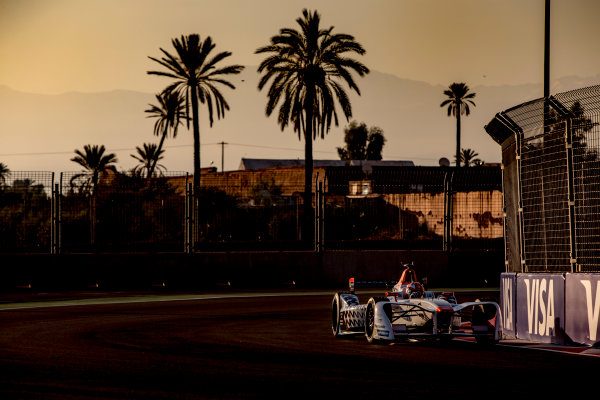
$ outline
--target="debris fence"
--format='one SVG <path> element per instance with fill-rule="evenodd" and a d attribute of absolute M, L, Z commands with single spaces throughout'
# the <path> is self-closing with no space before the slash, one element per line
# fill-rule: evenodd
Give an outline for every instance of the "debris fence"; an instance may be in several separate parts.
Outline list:
<path fill-rule="evenodd" d="M 558 94 L 528 102 L 499 113 L 486 127 L 487 132 L 501 145 L 503 156 L 504 202 L 506 212 L 505 231 L 506 272 L 544 272 L 551 273 L 574 272 L 600 272 L 600 85 Z"/>
<path fill-rule="evenodd" d="M 314 241 L 307 244 L 304 222 L 303 168 L 280 168 L 260 171 L 206 172 L 202 174 L 200 191 L 194 191 L 192 176 L 184 172 L 168 172 L 164 176 L 148 179 L 126 173 L 111 173 L 97 177 L 83 172 L 34 172 L 12 171 L 0 181 L 0 253 L 156 252 L 180 252 L 246 250 L 337 249 L 351 248 L 380 249 L 416 248 L 453 250 L 462 248 L 483 249 L 501 249 L 503 241 L 502 181 L 499 167 L 444 168 L 440 167 L 374 167 L 366 171 L 359 167 L 329 167 L 325 169 L 315 168 L 312 200 Z"/>

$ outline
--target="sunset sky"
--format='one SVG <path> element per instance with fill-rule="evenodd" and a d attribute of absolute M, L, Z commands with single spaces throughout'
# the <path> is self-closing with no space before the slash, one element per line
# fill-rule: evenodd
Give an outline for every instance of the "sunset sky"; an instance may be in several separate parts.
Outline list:
<path fill-rule="evenodd" d="M 250 66 L 254 70 L 263 57 L 253 53 L 283 27 L 295 27 L 302 8 L 317 9 L 322 16 L 323 26 L 334 26 L 337 32 L 350 33 L 366 48 L 367 54 L 361 59 L 370 69 L 409 79 L 447 86 L 453 82 L 467 82 L 471 87 L 539 83 L 543 81 L 544 0 L 322 0 L 318 1 L 272 0 L 169 0 L 0 0 L 0 84 L 24 92 L 47 94 L 71 92 L 99 92 L 122 89 L 156 93 L 165 87 L 167 80 L 147 75 L 146 71 L 158 67 L 147 56 L 160 56 L 159 47 L 171 50 L 171 38 L 190 33 L 199 33 L 202 37 L 211 36 L 216 43 L 218 51 L 230 51 L 234 54 L 226 61 Z M 567 76 L 592 77 L 600 74 L 600 0 L 552 0 L 551 75 L 552 79 Z"/>

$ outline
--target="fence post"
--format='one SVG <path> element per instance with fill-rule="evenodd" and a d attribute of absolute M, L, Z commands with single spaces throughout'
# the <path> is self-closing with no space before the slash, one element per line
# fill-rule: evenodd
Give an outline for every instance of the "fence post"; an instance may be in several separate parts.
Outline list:
<path fill-rule="evenodd" d="M 521 266 L 521 272 L 528 272 L 527 269 L 525 246 L 524 212 L 523 193 L 522 183 L 523 179 L 522 166 L 522 131 L 515 134 L 516 136 L 516 151 L 517 173 L 518 183 L 517 181 L 518 201 L 518 211 L 517 215 L 518 219 L 519 239 L 520 260 Z"/>
<path fill-rule="evenodd" d="M 61 250 L 61 195 L 58 183 L 54 185 L 52 192 L 52 200 L 51 231 L 52 240 L 51 249 L 51 254 L 60 254 Z"/>
<path fill-rule="evenodd" d="M 565 122 L 565 146 L 567 162 L 568 192 L 568 205 L 569 215 L 570 237 L 570 261 L 571 273 L 578 272 L 577 257 L 577 252 L 575 228 L 576 228 L 575 206 L 573 162 L 572 133 L 572 118 L 568 118 Z"/>
<path fill-rule="evenodd" d="M 319 174 L 317 171 L 315 182 L 315 226 L 314 249 L 317 253 L 323 251 L 323 244 L 324 240 L 323 236 L 324 230 L 324 220 L 323 213 L 324 209 L 323 204 L 323 181 L 319 181 Z"/>
<path fill-rule="evenodd" d="M 449 253 L 452 249 L 453 223 L 453 196 L 452 183 L 454 175 L 454 171 L 450 170 L 445 172 L 444 179 L 444 227 L 443 250 Z"/>
<path fill-rule="evenodd" d="M 192 252 L 192 243 L 193 221 L 192 215 L 193 197 L 192 184 L 187 182 L 187 176 L 186 178 L 185 206 L 185 214 L 184 247 L 184 251 L 188 254 Z"/>

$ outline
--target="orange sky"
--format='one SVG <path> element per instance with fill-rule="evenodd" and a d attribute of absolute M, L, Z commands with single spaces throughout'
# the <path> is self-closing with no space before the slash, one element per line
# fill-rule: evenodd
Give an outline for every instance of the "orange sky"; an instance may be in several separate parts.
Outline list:
<path fill-rule="evenodd" d="M 453 82 L 464 82 L 479 91 L 476 108 L 463 125 L 465 147 L 473 147 L 486 161 L 497 162 L 501 151 L 482 129 L 496 112 L 543 95 L 541 91 L 527 92 L 527 98 L 513 96 L 509 86 L 500 98 L 485 97 L 485 87 L 541 83 L 543 79 L 544 0 L 220 0 L 212 2 L 201 0 L 0 0 L 0 84 L 19 91 L 46 94 L 59 94 L 67 92 L 104 92 L 121 89 L 148 93 L 150 99 L 167 85 L 168 79 L 147 75 L 145 71 L 158 69 L 148 56 L 160 57 L 159 47 L 171 50 L 171 38 L 190 33 L 213 37 L 219 51 L 232 51 L 226 63 L 248 65 L 253 72 L 263 57 L 253 54 L 283 27 L 297 27 L 296 21 L 304 7 L 320 11 L 323 27 L 334 26 L 336 32 L 353 34 L 368 53 L 359 59 L 372 70 L 440 86 L 424 108 L 429 113 L 416 121 L 407 121 L 416 114 L 407 107 L 402 115 L 397 109 L 383 116 L 365 113 L 355 117 L 371 126 L 382 124 L 388 141 L 384 150 L 384 159 L 411 159 L 422 165 L 436 165 L 440 156 L 452 157 L 455 123 L 439 108 L 444 88 Z M 15 170 L 39 169 L 59 171 L 77 168 L 69 160 L 71 152 L 87 143 L 105 143 L 110 150 L 119 149 L 120 168 L 129 168 L 133 162 L 129 155 L 137 145 L 153 140 L 151 123 L 144 115 L 145 99 L 127 122 L 119 121 L 108 127 L 86 120 L 54 121 L 55 126 L 34 110 L 27 110 L 26 118 L 37 123 L 23 124 L 21 115 L 0 115 L 0 159 Z M 225 93 L 234 111 L 213 127 L 202 127 L 203 146 L 203 165 L 220 164 L 221 154 L 218 142 L 243 143 L 245 147 L 228 146 L 226 170 L 236 168 L 241 157 L 290 158 L 303 157 L 303 147 L 295 134 L 281 133 L 274 118 L 265 125 L 260 124 L 265 93 L 257 94 L 256 102 L 262 102 L 256 114 L 240 119 L 242 105 L 235 104 L 241 92 L 241 82 L 231 79 L 240 91 Z M 600 84 L 600 22 L 600 0 L 552 0 L 551 80 L 574 75 L 585 79 L 586 84 Z M 191 137 L 184 132 L 175 140 L 169 140 L 165 163 L 168 169 L 191 170 L 191 149 Z M 325 138 L 315 143 L 315 158 L 337 158 L 335 147 L 342 145 L 345 120 Z M 355 101 L 364 111 L 386 100 L 363 92 L 360 101 Z M 423 105 L 425 99 L 415 98 L 395 100 L 404 104 Z M 53 155 L 20 155 L 48 151 Z M 112 142 L 102 128 L 115 136 Z M 291 147 L 298 151 L 280 151 Z"/>
<path fill-rule="evenodd" d="M 542 81 L 543 21 L 544 0 L 322 0 L 318 1 L 270 0 L 220 0 L 214 2 L 195 0 L 0 0 L 0 83 L 19 90 L 40 93 L 59 93 L 67 91 L 96 91 L 127 89 L 154 92 L 162 89 L 163 83 L 146 75 L 145 71 L 153 67 L 147 56 L 157 56 L 159 47 L 169 48 L 172 37 L 193 32 L 212 36 L 219 49 L 233 51 L 232 62 L 256 66 L 261 59 L 252 53 L 283 26 L 293 26 L 303 7 L 320 10 L 324 25 L 334 25 L 337 31 L 353 34 L 368 50 L 364 62 L 372 69 L 406 78 L 447 85 L 453 81 L 464 81 L 474 85 L 534 83 Z M 600 0 L 552 0 L 552 77 L 560 77 L 568 75 L 593 76 L 600 73 L 600 53 L 598 49 Z"/>

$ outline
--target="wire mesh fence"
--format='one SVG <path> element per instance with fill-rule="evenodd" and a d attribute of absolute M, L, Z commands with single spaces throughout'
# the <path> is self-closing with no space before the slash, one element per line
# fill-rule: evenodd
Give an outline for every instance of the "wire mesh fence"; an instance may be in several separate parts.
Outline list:
<path fill-rule="evenodd" d="M 525 103 L 498 114 L 485 129 L 503 148 L 504 178 L 505 236 L 507 270 L 518 272 L 600 272 L 600 85 L 559 94 Z"/>
<path fill-rule="evenodd" d="M 13 252 L 22 251 L 39 253 L 50 252 L 52 230 L 51 225 L 52 193 L 54 174 L 50 172 L 11 171 L 0 178 L 0 252 Z"/>
<path fill-rule="evenodd" d="M 55 178 L 52 172 L 37 176 L 14 171 L 10 179 L 2 184 L 0 194 L 0 214 L 3 238 L 1 252 L 117 252 L 288 249 L 305 249 L 307 233 L 304 224 L 304 169 L 300 167 L 283 167 L 257 171 L 205 172 L 201 178 L 201 189 L 193 192 L 192 178 L 185 173 L 171 172 L 162 177 L 149 179 L 126 173 L 112 173 L 96 176 L 80 172 L 62 172 Z M 365 171 L 360 167 L 315 167 L 312 203 L 315 210 L 320 197 L 323 211 L 320 217 L 322 248 L 417 248 L 450 249 L 466 247 L 475 248 L 496 248 L 503 235 L 500 168 L 496 167 L 453 168 L 425 167 L 373 167 Z M 317 189 L 317 182 L 322 182 L 322 189 Z"/>
<path fill-rule="evenodd" d="M 60 252 L 99 251 L 184 251 L 185 205 L 185 173 L 171 173 L 166 176 L 148 179 L 119 173 L 99 176 L 96 180 L 92 175 L 79 172 L 65 172 L 60 174 Z"/>

